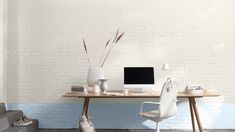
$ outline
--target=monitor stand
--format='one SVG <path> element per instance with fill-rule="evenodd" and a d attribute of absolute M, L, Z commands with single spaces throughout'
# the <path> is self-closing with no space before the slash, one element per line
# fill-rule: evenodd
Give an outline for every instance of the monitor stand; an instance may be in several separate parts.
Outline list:
<path fill-rule="evenodd" d="M 130 89 L 131 93 L 143 93 L 143 88 L 132 88 Z"/>

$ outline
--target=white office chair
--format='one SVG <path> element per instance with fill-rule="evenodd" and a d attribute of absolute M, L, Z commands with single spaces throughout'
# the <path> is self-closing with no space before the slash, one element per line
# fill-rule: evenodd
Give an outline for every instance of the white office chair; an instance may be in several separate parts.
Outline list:
<path fill-rule="evenodd" d="M 169 77 L 166 82 L 163 85 L 160 97 L 160 101 L 158 102 L 144 102 L 142 103 L 139 115 L 143 117 L 147 118 L 155 122 L 156 122 L 156 132 L 160 132 L 159 129 L 159 122 L 172 116 L 176 114 L 177 112 L 178 111 L 176 101 L 177 103 L 177 90 L 179 86 L 179 83 L 171 80 Z M 158 105 L 158 109 L 156 110 L 151 111 L 147 112 L 143 112 L 143 108 L 144 104 L 151 104 Z"/>

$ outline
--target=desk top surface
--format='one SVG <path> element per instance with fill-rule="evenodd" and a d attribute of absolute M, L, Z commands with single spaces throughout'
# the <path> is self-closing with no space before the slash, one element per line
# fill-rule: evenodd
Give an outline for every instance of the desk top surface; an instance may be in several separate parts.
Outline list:
<path fill-rule="evenodd" d="M 63 95 L 63 97 L 70 97 L 87 98 L 159 98 L 160 96 L 160 92 L 155 92 L 151 93 L 147 92 L 139 93 L 128 93 L 128 95 L 124 95 L 122 91 L 111 91 L 113 92 L 101 93 L 97 94 L 93 93 L 87 93 L 87 94 L 75 92 L 69 92 Z M 177 98 L 187 98 L 192 97 L 196 98 L 209 97 L 213 97 L 220 96 L 217 92 L 213 91 L 206 91 L 202 94 L 198 95 L 194 94 L 187 94 L 183 91 L 179 91 L 177 95 Z"/>

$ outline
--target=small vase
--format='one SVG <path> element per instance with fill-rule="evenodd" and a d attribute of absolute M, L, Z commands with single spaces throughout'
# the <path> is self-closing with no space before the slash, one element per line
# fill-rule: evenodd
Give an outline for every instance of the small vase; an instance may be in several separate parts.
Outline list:
<path fill-rule="evenodd" d="M 93 87 L 94 94 L 95 93 L 99 93 L 99 92 L 100 86 L 99 88 L 100 80 L 98 79 L 104 79 L 104 73 L 102 68 L 98 67 L 90 67 L 88 70 L 87 79 L 87 83 L 89 87 Z"/>
<path fill-rule="evenodd" d="M 108 86 L 108 82 L 107 84 L 108 79 L 99 79 L 101 83 L 100 86 L 100 88 L 103 93 L 107 90 Z"/>

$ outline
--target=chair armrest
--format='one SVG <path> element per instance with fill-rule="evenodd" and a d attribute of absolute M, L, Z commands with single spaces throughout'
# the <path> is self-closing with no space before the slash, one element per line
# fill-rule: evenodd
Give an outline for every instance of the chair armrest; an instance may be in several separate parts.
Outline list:
<path fill-rule="evenodd" d="M 160 105 L 160 102 L 153 102 L 145 101 L 147 102 L 143 102 L 141 105 L 140 111 L 140 115 L 143 111 L 144 104 L 151 104 Z"/>

